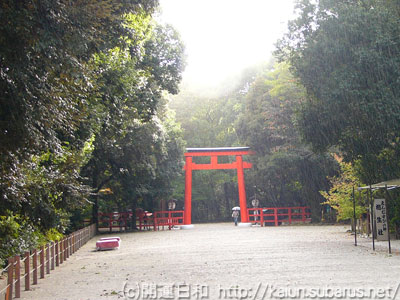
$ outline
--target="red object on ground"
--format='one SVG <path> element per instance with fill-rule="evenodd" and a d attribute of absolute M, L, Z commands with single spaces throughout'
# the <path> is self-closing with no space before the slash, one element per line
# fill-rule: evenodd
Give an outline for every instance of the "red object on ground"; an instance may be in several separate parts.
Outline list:
<path fill-rule="evenodd" d="M 102 239 L 96 242 L 96 249 L 99 250 L 107 250 L 118 249 L 120 246 L 120 239 L 119 239 L 113 238 L 115 239 L 108 239 L 102 240 Z"/>
<path fill-rule="evenodd" d="M 100 241 L 108 240 L 112 240 L 117 239 L 115 240 L 121 241 L 121 238 L 119 237 L 107 237 L 103 238 L 100 238 Z"/>

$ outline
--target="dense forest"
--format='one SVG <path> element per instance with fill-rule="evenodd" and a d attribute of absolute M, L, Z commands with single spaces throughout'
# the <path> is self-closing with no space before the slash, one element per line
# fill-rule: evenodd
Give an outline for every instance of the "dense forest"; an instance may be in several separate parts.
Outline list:
<path fill-rule="evenodd" d="M 257 196 L 262 206 L 311 206 L 313 221 L 319 221 L 326 206 L 334 207 L 338 220 L 351 218 L 351 187 L 400 177 L 400 43 L 400 0 L 372 0 L 352 1 L 340 0 L 296 0 L 296 18 L 288 24 L 288 32 L 277 42 L 274 57 L 269 62 L 245 69 L 239 78 L 229 80 L 212 93 L 194 93 L 180 85 L 185 64 L 184 45 L 175 29 L 157 22 L 155 17 L 159 3 L 155 0 L 61 1 L 17 1 L 5 0 L 0 5 L 0 228 L 0 259 L 18 253 L 82 227 L 85 218 L 95 222 L 98 212 L 134 210 L 139 207 L 152 211 L 158 209 L 161 200 L 176 199 L 180 209 L 183 205 L 184 189 L 183 154 L 186 147 L 212 147 L 249 146 L 256 153 L 247 158 L 254 166 L 246 172 L 247 199 Z M 238 203 L 236 176 L 234 170 L 194 171 L 193 202 L 193 222 L 204 222 L 229 220 L 232 207 Z M 394 191 L 390 199 L 390 218 L 393 231 L 400 226 L 400 195 Z M 366 211 L 364 200 L 357 198 L 357 215 Z"/>
<path fill-rule="evenodd" d="M 0 256 L 3 258 L 72 231 L 83 224 L 83 218 L 93 216 L 94 222 L 98 211 L 128 210 L 141 205 L 151 206 L 160 197 L 168 197 L 172 192 L 171 179 L 181 172 L 181 159 L 184 147 L 181 131 L 169 109 L 164 95 L 177 93 L 184 64 L 184 47 L 173 27 L 157 24 L 153 16 L 158 6 L 158 1 L 123 1 L 119 0 L 99 1 L 10 1 L 2 1 L 0 8 L 0 93 L 1 183 Z"/>

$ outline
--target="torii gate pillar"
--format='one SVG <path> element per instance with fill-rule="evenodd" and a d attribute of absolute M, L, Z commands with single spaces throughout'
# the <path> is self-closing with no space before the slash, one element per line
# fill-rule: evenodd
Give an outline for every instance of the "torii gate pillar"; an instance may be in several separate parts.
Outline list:
<path fill-rule="evenodd" d="M 227 148 L 187 148 L 187 152 L 185 154 L 185 182 L 184 223 L 186 226 L 191 224 L 192 177 L 192 171 L 195 170 L 228 169 L 237 169 L 239 201 L 241 212 L 241 222 L 244 223 L 248 222 L 248 218 L 245 187 L 244 174 L 244 168 L 252 168 L 252 164 L 248 162 L 244 162 L 242 156 L 252 154 L 249 149 L 249 147 L 231 147 Z M 192 161 L 194 156 L 210 156 L 211 160 L 210 164 L 197 164 Z M 229 163 L 218 163 L 218 156 L 236 156 L 236 161 Z"/>

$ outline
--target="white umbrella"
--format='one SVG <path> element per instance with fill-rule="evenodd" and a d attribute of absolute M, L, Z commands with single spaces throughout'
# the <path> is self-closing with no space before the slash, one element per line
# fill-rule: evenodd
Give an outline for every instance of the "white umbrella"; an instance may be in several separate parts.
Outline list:
<path fill-rule="evenodd" d="M 237 207 L 233 207 L 232 210 L 235 211 L 240 211 L 240 207 L 236 206 Z"/>

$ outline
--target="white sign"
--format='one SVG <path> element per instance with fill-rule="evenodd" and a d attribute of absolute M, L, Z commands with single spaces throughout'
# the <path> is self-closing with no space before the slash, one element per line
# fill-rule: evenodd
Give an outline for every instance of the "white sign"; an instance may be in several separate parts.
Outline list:
<path fill-rule="evenodd" d="M 378 241 L 387 241 L 388 239 L 388 234 L 389 230 L 388 227 L 388 222 L 386 212 L 386 204 L 385 199 L 374 199 L 374 212 L 376 228 L 376 236 Z"/>

